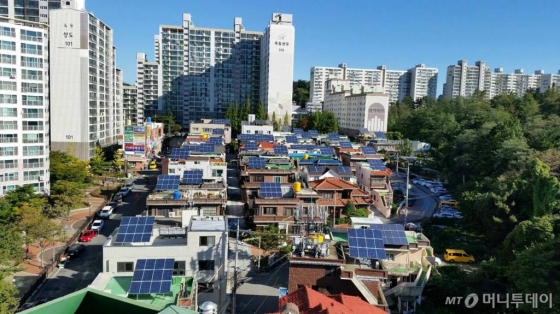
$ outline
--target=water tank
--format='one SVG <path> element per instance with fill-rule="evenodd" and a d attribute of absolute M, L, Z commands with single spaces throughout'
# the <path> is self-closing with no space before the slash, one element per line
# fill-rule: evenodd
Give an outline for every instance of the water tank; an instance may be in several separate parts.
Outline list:
<path fill-rule="evenodd" d="M 152 122 L 151 117 L 147 117 L 146 120 L 146 122 L 151 123 Z"/>
<path fill-rule="evenodd" d="M 175 190 L 177 191 L 174 191 L 173 195 L 173 199 L 176 200 L 182 199 L 181 198 L 181 192 L 179 190 Z"/>
<path fill-rule="evenodd" d="M 199 313 L 202 314 L 217 314 L 218 312 L 218 307 L 215 303 L 208 301 L 199 306 Z"/>
<path fill-rule="evenodd" d="M 202 134 L 202 138 L 205 139 L 209 138 L 208 137 L 208 135 L 206 134 Z"/>
<path fill-rule="evenodd" d="M 308 154 L 304 154 L 303 157 L 303 159 L 307 160 L 308 158 L 309 160 L 309 155 Z"/>
<path fill-rule="evenodd" d="M 281 309 L 281 314 L 300 314 L 298 306 L 293 303 L 286 303 Z"/>
<path fill-rule="evenodd" d="M 295 192 L 300 192 L 302 187 L 302 186 L 300 182 L 296 182 L 293 184 L 293 188 Z"/>

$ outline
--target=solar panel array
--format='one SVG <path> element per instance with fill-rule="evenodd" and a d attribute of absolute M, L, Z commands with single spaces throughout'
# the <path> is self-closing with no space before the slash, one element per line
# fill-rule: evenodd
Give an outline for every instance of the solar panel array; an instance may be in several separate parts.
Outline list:
<path fill-rule="evenodd" d="M 229 119 L 214 119 L 212 122 L 215 124 L 223 124 L 230 125 L 231 123 Z"/>
<path fill-rule="evenodd" d="M 309 130 L 308 132 L 311 136 L 312 137 L 317 137 L 319 136 L 319 132 L 316 130 Z"/>
<path fill-rule="evenodd" d="M 365 147 L 361 147 L 362 151 L 363 154 L 366 155 L 371 155 L 376 154 L 376 152 L 374 148 L 370 146 L 363 146 Z"/>
<path fill-rule="evenodd" d="M 355 258 L 374 259 L 386 259 L 386 257 L 383 239 L 381 232 L 377 230 L 367 229 L 352 229 L 348 229 L 349 253 L 350 256 Z"/>
<path fill-rule="evenodd" d="M 381 232 L 383 238 L 384 244 L 391 245 L 408 245 L 408 243 L 403 225 L 397 224 L 371 224 L 369 229 L 376 230 Z"/>
<path fill-rule="evenodd" d="M 318 165 L 323 165 L 338 166 L 342 164 L 340 160 L 330 159 L 332 160 L 318 160 Z"/>
<path fill-rule="evenodd" d="M 309 150 L 314 150 L 316 147 L 316 145 L 300 144 L 290 145 L 291 150 L 292 149 L 303 150 L 311 151 Z"/>
<path fill-rule="evenodd" d="M 288 150 L 286 146 L 282 145 L 277 145 L 273 147 L 274 151 L 274 154 L 279 155 L 288 155 Z"/>
<path fill-rule="evenodd" d="M 179 148 L 173 148 L 171 152 L 171 159 L 186 159 L 189 157 L 190 149 L 186 147 L 183 147 Z"/>
<path fill-rule="evenodd" d="M 216 145 L 222 145 L 223 143 L 223 139 L 220 137 L 210 137 L 209 139 L 209 143 Z"/>
<path fill-rule="evenodd" d="M 281 184 L 279 183 L 268 183 L 262 182 L 264 183 L 260 183 L 260 189 L 259 193 L 261 198 L 281 198 L 282 196 Z"/>
<path fill-rule="evenodd" d="M 271 134 L 256 134 L 254 135 L 257 142 L 273 142 L 274 140 L 274 136 Z"/>
<path fill-rule="evenodd" d="M 215 144 L 213 143 L 201 143 L 203 144 L 199 145 L 199 151 L 202 152 L 211 153 L 215 152 Z"/>
<path fill-rule="evenodd" d="M 316 164 L 318 160 L 316 159 L 300 159 L 298 163 L 300 164 L 298 165 L 311 165 Z"/>
<path fill-rule="evenodd" d="M 376 131 L 375 133 L 374 131 L 375 137 L 375 138 L 380 139 L 387 139 L 386 134 L 385 132 Z"/>
<path fill-rule="evenodd" d="M 304 132 L 300 135 L 302 135 L 302 138 L 310 139 L 312 137 L 309 132 Z"/>
<path fill-rule="evenodd" d="M 373 170 L 377 170 L 382 171 L 386 170 L 386 167 L 384 163 L 380 160 L 372 160 L 371 159 L 367 160 L 368 163 L 372 169 Z"/>
<path fill-rule="evenodd" d="M 321 146 L 320 148 L 319 146 L 320 153 L 323 155 L 331 156 L 335 155 L 334 149 L 332 147 L 328 146 Z"/>
<path fill-rule="evenodd" d="M 256 136 L 253 134 L 241 134 L 238 136 L 239 140 L 240 140 L 244 142 L 251 141 L 256 141 Z"/>
<path fill-rule="evenodd" d="M 328 136 L 329 140 L 334 141 L 339 141 L 340 139 L 340 138 L 339 134 L 335 133 L 329 133 Z"/>
<path fill-rule="evenodd" d="M 212 132 L 213 135 L 223 135 L 224 133 L 224 129 L 213 129 Z"/>
<path fill-rule="evenodd" d="M 325 167 L 324 166 L 314 165 L 309 165 L 308 167 L 308 171 L 310 172 L 319 173 L 323 173 L 325 169 Z"/>
<path fill-rule="evenodd" d="M 282 126 L 282 131 L 285 132 L 291 132 L 291 128 L 292 130 L 291 126 L 287 125 L 283 125 L 285 126 Z"/>
<path fill-rule="evenodd" d="M 166 293 L 171 291 L 172 278 L 175 259 L 137 259 L 136 264 L 128 294 L 141 294 L 162 293 Z"/>
<path fill-rule="evenodd" d="M 200 169 L 195 169 L 191 170 L 185 170 L 183 174 L 183 183 L 186 184 L 202 184 L 203 171 Z"/>
<path fill-rule="evenodd" d="M 289 143 L 298 143 L 298 141 L 297 136 L 289 135 L 291 136 L 286 136 L 285 139 L 286 137 L 286 142 Z"/>
<path fill-rule="evenodd" d="M 249 157 L 248 161 L 249 163 L 249 168 L 252 169 L 265 169 L 265 159 L 261 157 Z"/>
<path fill-rule="evenodd" d="M 256 142 L 249 142 L 245 143 L 244 149 L 247 151 L 256 151 L 258 150 L 258 146 Z"/>
<path fill-rule="evenodd" d="M 124 216 L 121 220 L 116 237 L 115 242 L 116 244 L 129 243 L 138 243 L 149 242 L 151 237 L 154 223 L 155 219 L 156 218 L 152 216 L 148 217 L 132 217 Z"/>
<path fill-rule="evenodd" d="M 179 187 L 180 181 L 180 176 L 178 175 L 159 175 L 158 178 L 155 190 L 163 191 L 168 190 L 175 190 Z"/>
<path fill-rule="evenodd" d="M 300 128 L 294 128 L 293 131 L 294 134 L 299 135 L 303 134 L 304 130 Z"/>
<path fill-rule="evenodd" d="M 339 143 L 340 147 L 343 148 L 353 148 L 352 144 L 351 143 L 346 141 L 343 141 Z"/>
<path fill-rule="evenodd" d="M 346 166 L 338 166 L 336 167 L 338 174 L 352 174 L 352 171 L 350 167 Z"/>
<path fill-rule="evenodd" d="M 360 128 L 359 131 L 361 135 L 365 134 L 369 134 L 369 130 L 366 128 Z"/>

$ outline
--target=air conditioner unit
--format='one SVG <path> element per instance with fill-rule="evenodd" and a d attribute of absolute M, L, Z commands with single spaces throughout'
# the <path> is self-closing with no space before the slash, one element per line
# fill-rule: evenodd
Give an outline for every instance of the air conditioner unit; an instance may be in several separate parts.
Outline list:
<path fill-rule="evenodd" d="M 175 217 L 175 213 L 173 212 L 169 212 L 168 215 L 169 218 L 174 218 Z"/>
<path fill-rule="evenodd" d="M 44 176 L 39 176 L 38 179 L 38 181 L 42 181 L 40 182 L 44 181 Z"/>

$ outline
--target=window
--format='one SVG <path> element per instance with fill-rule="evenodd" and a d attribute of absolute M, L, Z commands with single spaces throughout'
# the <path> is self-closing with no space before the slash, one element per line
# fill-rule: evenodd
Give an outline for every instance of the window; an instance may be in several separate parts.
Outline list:
<path fill-rule="evenodd" d="M 133 272 L 133 262 L 118 262 L 117 265 L 117 272 Z"/>
<path fill-rule="evenodd" d="M 0 108 L 0 117 L 17 117 L 17 108 Z M 15 120 L 14 122 L 16 122 Z"/>
<path fill-rule="evenodd" d="M 284 216 L 289 217 L 294 215 L 295 209 L 293 208 L 285 208 L 284 211 Z"/>
<path fill-rule="evenodd" d="M 3 50 L 15 51 L 16 47 L 15 42 L 7 41 L 2 40 L 1 42 L 0 40 L 0 49 Z"/>
<path fill-rule="evenodd" d="M 14 156 L 18 155 L 18 148 L 16 147 L 0 147 L 0 156 Z"/>
<path fill-rule="evenodd" d="M 263 210 L 263 215 L 275 215 L 276 213 L 276 208 L 274 207 L 264 207 Z"/>
<path fill-rule="evenodd" d="M 280 176 L 274 176 L 273 178 L 273 182 L 276 183 L 282 183 L 282 177 Z"/>
<path fill-rule="evenodd" d="M 184 275 L 185 274 L 186 266 L 186 262 L 184 261 L 175 261 L 174 264 L 173 275 L 178 276 Z"/>
<path fill-rule="evenodd" d="M 260 175 L 261 176 L 253 176 L 253 182 L 264 182 L 264 176 Z"/>
<path fill-rule="evenodd" d="M 214 270 L 214 260 L 199 260 L 198 263 L 199 270 Z"/>
<path fill-rule="evenodd" d="M 200 236 L 199 239 L 199 246 L 214 246 L 215 244 L 215 236 Z"/>
<path fill-rule="evenodd" d="M 17 143 L 18 139 L 18 135 L 16 134 L 0 134 L 0 143 Z"/>
<path fill-rule="evenodd" d="M 16 64 L 16 57 L 15 55 L 1 54 L 0 55 L 0 63 L 7 64 Z"/>
<path fill-rule="evenodd" d="M 0 160 L 0 169 L 8 169 L 17 168 L 18 166 L 18 161 L 16 160 Z"/>
<path fill-rule="evenodd" d="M 5 104 L 16 104 L 17 102 L 17 97 L 16 95 L 12 95 L 0 94 L 0 103 Z"/>
<path fill-rule="evenodd" d="M 336 277 L 336 267 L 326 267 L 325 270 L 325 276 L 328 277 Z"/>
<path fill-rule="evenodd" d="M 0 175 L 0 182 L 4 181 L 2 182 L 16 181 L 18 180 L 19 174 L 18 172 L 14 172 L 10 173 L 6 173 L 2 175 Z"/>
<path fill-rule="evenodd" d="M 17 129 L 17 121 L 0 121 L 0 130 L 13 130 Z"/>

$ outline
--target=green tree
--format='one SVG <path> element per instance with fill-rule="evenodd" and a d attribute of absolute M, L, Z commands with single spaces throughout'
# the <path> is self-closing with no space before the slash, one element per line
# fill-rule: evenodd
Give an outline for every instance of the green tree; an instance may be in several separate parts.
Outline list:
<path fill-rule="evenodd" d="M 83 204 L 82 199 L 84 195 L 86 186 L 85 184 L 62 180 L 59 180 L 52 184 L 51 189 L 51 198 L 53 201 L 55 206 L 53 208 L 54 210 L 49 213 L 51 217 L 56 217 L 60 216 L 60 209 L 66 207 L 74 208 Z"/>
<path fill-rule="evenodd" d="M 172 112 L 168 111 L 167 113 L 163 114 L 157 114 L 152 117 L 154 122 L 161 123 L 163 123 L 166 134 L 172 136 L 172 135 L 176 135 L 182 130 L 182 126 L 181 123 L 178 123 L 175 118 Z"/>
<path fill-rule="evenodd" d="M 504 261 L 514 261 L 516 253 L 520 253 L 524 251 L 528 248 L 537 246 L 550 240 L 555 237 L 554 230 L 554 224 L 558 221 L 558 217 L 546 216 L 541 217 L 537 217 L 530 220 L 523 221 L 516 226 L 507 236 L 505 239 L 503 248 L 504 256 Z"/>
<path fill-rule="evenodd" d="M 4 225 L 0 225 L 0 264 L 2 267 L 11 266 L 15 266 L 21 262 L 23 257 L 22 250 L 23 241 L 22 236 L 20 231 L 16 229 L 14 225 L 10 226 Z M 5 271 L 8 269 L 4 269 L 1 271 Z"/>
<path fill-rule="evenodd" d="M 252 239 L 253 244 L 258 244 L 258 237 L 261 237 L 261 249 L 265 251 L 265 253 L 278 248 L 282 240 L 285 240 L 284 235 L 280 234 L 279 229 L 274 226 L 269 226 L 262 232 L 254 232 Z"/>
<path fill-rule="evenodd" d="M 256 115 L 256 119 L 261 120 L 267 120 L 267 116 L 264 105 L 263 105 L 262 101 L 260 101 L 257 108 Z"/>
<path fill-rule="evenodd" d="M 309 101 L 310 81 L 303 80 L 293 81 L 293 101 L 300 106 L 305 107 L 306 103 Z"/>
<path fill-rule="evenodd" d="M 10 225 L 16 222 L 17 220 L 17 212 L 11 204 L 3 198 L 0 198 L 0 225 L 3 226 Z"/>
<path fill-rule="evenodd" d="M 288 114 L 288 112 L 286 112 L 283 119 L 283 125 L 288 126 L 290 126 L 291 125 L 290 118 Z"/>
<path fill-rule="evenodd" d="M 123 155 L 123 151 L 122 149 L 118 149 L 114 152 L 113 159 L 113 163 L 116 168 L 120 170 L 122 170 L 124 165 Z"/>
<path fill-rule="evenodd" d="M 399 154 L 402 156 L 413 156 L 413 148 L 411 143 L 409 139 L 404 139 L 398 148 Z"/>
<path fill-rule="evenodd" d="M 10 283 L 6 282 L 5 278 L 5 274 L 0 273 L 0 313 L 5 314 L 10 314 L 15 313 L 19 305 L 18 291 L 16 287 L 15 287 Z"/>
<path fill-rule="evenodd" d="M 247 109 L 249 108 L 246 106 L 247 105 L 242 103 L 239 105 L 239 109 L 240 121 L 247 120 L 248 118 L 248 114 L 250 113 L 250 109 L 249 112 Z"/>
<path fill-rule="evenodd" d="M 273 130 L 275 131 L 279 131 L 280 129 L 280 125 L 282 125 L 278 123 L 278 119 L 276 118 L 276 114 L 277 113 L 273 112 L 272 117 Z"/>
<path fill-rule="evenodd" d="M 245 103 L 245 107 L 244 112 L 245 110 L 246 114 L 245 120 L 249 114 L 253 114 L 254 112 L 253 107 L 251 103 L 250 99 L 247 99 Z"/>
<path fill-rule="evenodd" d="M 101 175 L 105 173 L 106 169 L 109 165 L 109 164 L 106 160 L 104 151 L 103 150 L 100 146 L 96 146 L 94 154 L 91 159 L 89 163 L 91 173 L 95 174 L 96 175 Z"/>
<path fill-rule="evenodd" d="M 89 172 L 87 167 L 88 163 L 80 160 L 74 156 L 67 153 L 60 152 L 56 151 L 50 151 L 50 174 L 51 184 L 59 180 L 63 180 L 82 183 L 86 181 L 89 176 Z"/>
<path fill-rule="evenodd" d="M 61 233 L 61 227 L 56 223 L 50 219 L 40 215 L 34 222 L 34 224 L 27 234 L 26 237 L 30 238 L 33 242 L 37 243 L 43 254 L 45 248 L 52 243 L 54 238 Z"/>
<path fill-rule="evenodd" d="M 232 110 L 232 119 L 231 121 L 233 130 L 237 133 L 240 133 L 241 131 L 241 121 L 245 118 L 243 118 L 241 110 L 238 105 L 239 104 L 235 103 Z"/>
<path fill-rule="evenodd" d="M 46 198 L 36 193 L 32 185 L 25 185 L 21 186 L 17 186 L 15 190 L 8 191 L 4 197 L 4 200 L 8 202 L 10 207 L 11 207 L 17 211 L 17 209 L 25 205 L 28 205 L 35 208 L 41 208 L 45 206 L 47 202 Z"/>
<path fill-rule="evenodd" d="M 532 206 L 528 209 L 533 211 L 528 213 L 531 217 L 537 217 L 549 214 L 558 213 L 560 206 L 560 183 L 557 178 L 550 175 L 550 168 L 539 159 L 535 159 L 530 162 L 527 172 L 528 179 L 527 186 L 532 198 Z"/>
<path fill-rule="evenodd" d="M 233 114 L 233 109 L 231 103 L 228 103 L 224 117 L 226 118 L 224 119 L 229 119 L 231 122 L 234 119 Z"/>

